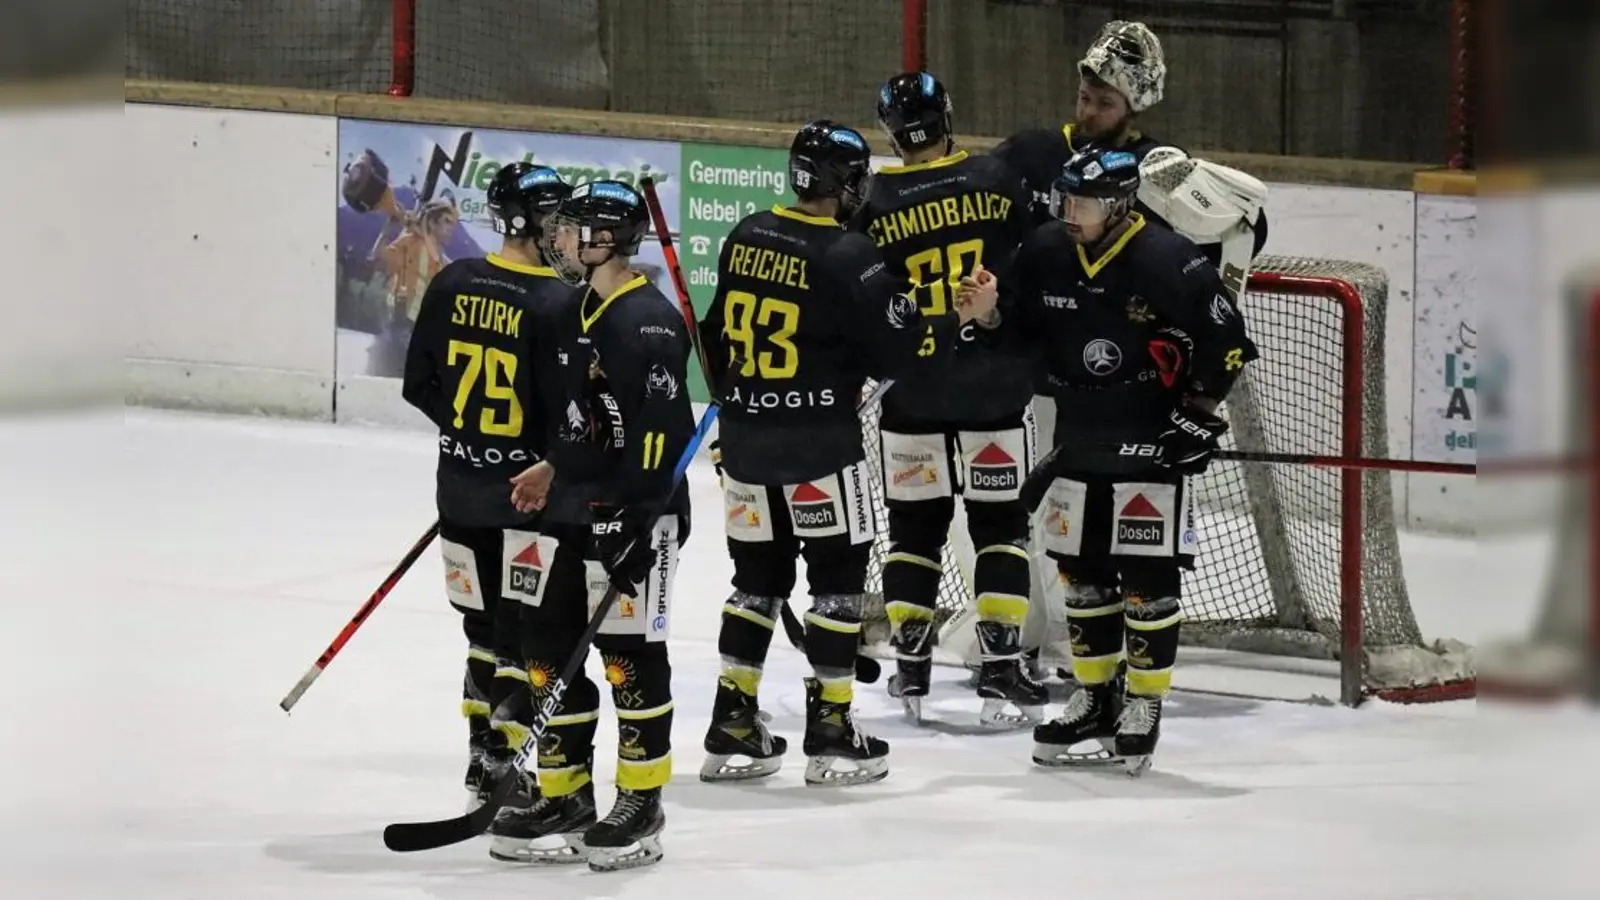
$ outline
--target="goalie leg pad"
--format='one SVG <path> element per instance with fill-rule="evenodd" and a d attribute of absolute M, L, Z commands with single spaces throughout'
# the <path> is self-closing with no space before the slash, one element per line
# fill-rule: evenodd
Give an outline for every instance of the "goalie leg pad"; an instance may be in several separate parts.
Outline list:
<path fill-rule="evenodd" d="M 1165 697 L 1170 690 L 1182 619 L 1179 591 L 1181 579 L 1177 561 L 1142 560 L 1136 563 L 1123 563 L 1122 575 L 1128 670 L 1128 691 L 1130 695 L 1154 698 Z"/>
<path fill-rule="evenodd" d="M 1067 610 L 1074 676 L 1079 683 L 1086 686 L 1107 684 L 1116 679 L 1122 656 L 1124 605 L 1111 570 L 1103 563 L 1087 562 L 1081 558 L 1059 560 L 1058 570 Z"/>
<path fill-rule="evenodd" d="M 626 649 L 611 649 L 602 654 L 606 680 L 610 684 L 618 722 L 618 759 L 617 784 L 620 789 L 642 791 L 663 787 L 671 778 L 671 728 L 673 716 L 673 702 L 671 692 L 671 669 L 666 644 L 649 642 Z"/>

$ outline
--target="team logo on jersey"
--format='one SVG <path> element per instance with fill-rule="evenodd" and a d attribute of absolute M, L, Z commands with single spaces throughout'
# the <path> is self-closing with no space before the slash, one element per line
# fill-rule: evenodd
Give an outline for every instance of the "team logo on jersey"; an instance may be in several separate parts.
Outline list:
<path fill-rule="evenodd" d="M 539 551 L 539 546 L 536 539 L 521 551 L 513 556 L 509 566 L 510 581 L 509 590 L 537 596 L 546 570 L 546 566 Z"/>
<path fill-rule="evenodd" d="M 838 527 L 838 520 L 833 497 L 814 485 L 808 483 L 796 486 L 789 498 L 795 524 L 799 527 L 813 530 Z"/>
<path fill-rule="evenodd" d="M 909 295 L 902 293 L 892 297 L 886 308 L 886 318 L 890 326 L 895 329 L 904 329 L 917 313 L 917 304 Z"/>
<path fill-rule="evenodd" d="M 1210 305 L 1210 315 L 1215 324 L 1223 326 L 1233 319 L 1235 313 L 1232 304 L 1224 294 L 1218 293 L 1213 298 Z"/>
<path fill-rule="evenodd" d="M 1163 546 L 1166 540 L 1166 518 L 1142 492 L 1134 495 L 1118 514 L 1117 523 L 1117 540 L 1121 544 L 1147 546 Z"/>
<path fill-rule="evenodd" d="M 993 491 L 1004 491 L 1015 490 L 1019 485 L 1017 461 L 996 443 L 991 442 L 983 448 L 973 457 L 970 468 L 973 487 Z"/>
<path fill-rule="evenodd" d="M 1117 371 L 1122 364 L 1122 352 L 1119 346 L 1113 342 L 1099 337 L 1091 342 L 1085 347 L 1082 356 L 1083 365 L 1091 373 L 1098 376 L 1107 376 Z"/>
<path fill-rule="evenodd" d="M 587 443 L 591 436 L 590 421 L 575 401 L 569 401 L 565 414 L 566 420 L 563 429 L 565 433 L 563 436 L 566 441 L 576 443 Z"/>
<path fill-rule="evenodd" d="M 667 400 L 675 399 L 678 395 L 679 387 L 677 380 L 663 365 L 658 363 L 652 366 L 646 375 L 646 396 L 660 396 Z"/>
<path fill-rule="evenodd" d="M 1140 296 L 1135 294 L 1129 297 L 1126 306 L 1126 315 L 1129 320 L 1137 324 L 1145 324 L 1155 319 L 1154 313 L 1150 310 L 1148 302 Z"/>

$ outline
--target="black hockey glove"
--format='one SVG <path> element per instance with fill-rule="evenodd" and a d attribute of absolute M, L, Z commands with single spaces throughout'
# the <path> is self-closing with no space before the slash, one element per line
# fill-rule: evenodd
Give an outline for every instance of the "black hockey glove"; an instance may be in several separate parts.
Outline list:
<path fill-rule="evenodd" d="M 724 475 L 722 464 L 722 454 L 720 444 L 720 439 L 710 441 L 709 448 L 710 458 L 719 482 L 719 486 L 725 486 Z"/>
<path fill-rule="evenodd" d="M 1220 439 L 1229 427 L 1224 419 L 1185 403 L 1181 403 L 1168 414 L 1168 429 L 1157 438 L 1162 450 L 1161 464 L 1184 475 L 1198 475 L 1204 472 L 1214 454 L 1218 451 Z"/>
<path fill-rule="evenodd" d="M 611 584 L 623 595 L 637 598 L 656 560 L 654 531 L 640 513 L 609 504 L 595 504 L 590 506 L 591 518 L 591 550 L 604 569 Z"/>

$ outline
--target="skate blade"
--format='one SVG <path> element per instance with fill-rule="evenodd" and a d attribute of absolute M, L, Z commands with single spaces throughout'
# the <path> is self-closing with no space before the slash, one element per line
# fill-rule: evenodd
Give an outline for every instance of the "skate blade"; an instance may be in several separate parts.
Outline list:
<path fill-rule="evenodd" d="M 494 836 L 488 854 L 498 861 L 537 866 L 558 866 L 582 863 L 588 859 L 588 849 L 582 841 L 582 831 L 533 839 L 524 839 Z"/>
<path fill-rule="evenodd" d="M 649 835 L 640 838 L 630 844 L 618 847 L 588 847 L 588 865 L 591 870 L 597 872 L 613 872 L 639 868 L 657 863 L 664 856 L 658 835 Z"/>
<path fill-rule="evenodd" d="M 1001 698 L 985 698 L 979 716 L 979 724 L 986 728 L 997 730 L 1008 730 L 1034 726 L 1042 723 L 1044 719 L 1044 706 L 1023 706 Z"/>
<path fill-rule="evenodd" d="M 904 716 L 910 724 L 917 725 L 923 724 L 922 708 L 921 707 L 922 697 L 918 696 L 900 697 Z"/>
<path fill-rule="evenodd" d="M 833 756 L 817 756 L 809 759 L 805 774 L 805 781 L 809 786 L 830 787 L 845 787 L 871 783 L 883 780 L 888 775 L 888 761 L 886 757 L 857 760 Z M 835 763 L 842 763 L 852 767 L 844 769 L 834 769 Z"/>
<path fill-rule="evenodd" d="M 772 775 L 780 770 L 783 757 L 756 758 L 738 754 L 709 754 L 703 764 L 700 773 L 701 780 L 708 783 L 751 780 Z"/>
<path fill-rule="evenodd" d="M 1151 755 L 1136 755 L 1132 756 L 1122 757 L 1117 758 L 1125 767 L 1126 774 L 1132 778 L 1138 778 L 1151 768 L 1152 760 Z"/>
<path fill-rule="evenodd" d="M 1073 749 L 1087 746 L 1091 741 L 1083 741 L 1067 747 L 1054 744 L 1035 743 L 1032 754 L 1033 761 L 1038 765 L 1049 768 L 1097 768 L 1118 765 L 1122 760 L 1113 753 L 1110 739 L 1095 739 L 1095 743 L 1099 745 L 1097 749 Z"/>

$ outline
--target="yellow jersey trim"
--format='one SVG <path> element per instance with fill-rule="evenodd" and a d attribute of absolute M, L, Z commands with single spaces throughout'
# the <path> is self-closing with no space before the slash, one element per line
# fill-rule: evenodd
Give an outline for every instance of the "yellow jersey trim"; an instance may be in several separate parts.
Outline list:
<path fill-rule="evenodd" d="M 490 253 L 485 258 L 487 262 L 496 267 L 523 274 L 554 278 L 558 277 L 553 268 L 541 266 L 532 266 L 514 262 L 506 259 L 494 253 Z"/>
<path fill-rule="evenodd" d="M 926 162 L 906 165 L 896 165 L 886 166 L 879 170 L 878 174 L 901 174 L 934 169 L 945 167 L 959 163 L 967 159 L 969 155 L 967 151 L 963 150 L 950 155 Z"/>
<path fill-rule="evenodd" d="M 593 326 L 601 317 L 613 302 L 625 294 L 649 284 L 649 280 L 644 275 L 638 275 L 602 300 L 597 308 L 590 314 L 587 309 L 590 299 L 595 296 L 592 286 L 583 299 L 581 313 L 581 323 L 583 333 L 587 334 Z"/>

